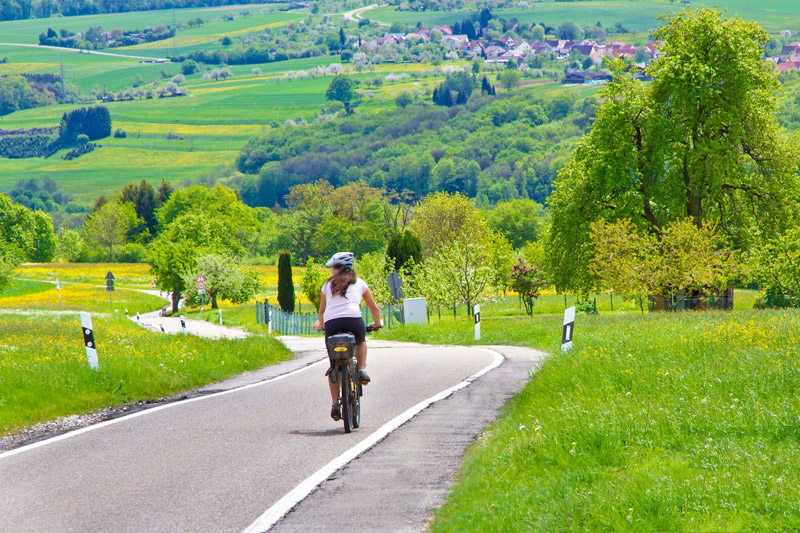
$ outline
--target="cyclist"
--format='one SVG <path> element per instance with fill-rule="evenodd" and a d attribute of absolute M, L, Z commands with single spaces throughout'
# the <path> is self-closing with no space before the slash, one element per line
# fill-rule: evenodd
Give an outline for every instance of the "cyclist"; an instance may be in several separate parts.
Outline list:
<path fill-rule="evenodd" d="M 372 328 L 381 328 L 380 312 L 368 286 L 363 280 L 359 279 L 353 269 L 355 261 L 354 255 L 349 252 L 340 252 L 333 255 L 326 265 L 331 268 L 331 275 L 322 288 L 321 300 L 319 310 L 319 318 L 314 327 L 325 332 L 326 346 L 328 337 L 341 333 L 350 333 L 354 336 L 356 344 L 355 353 L 358 366 L 358 380 L 365 385 L 371 381 L 365 369 L 367 350 L 365 339 L 366 327 L 361 314 L 360 306 L 362 298 L 370 309 L 373 319 Z M 337 384 L 332 381 L 333 361 L 327 373 L 332 401 L 331 416 L 335 421 L 341 420 L 341 405 L 339 401 Z"/>

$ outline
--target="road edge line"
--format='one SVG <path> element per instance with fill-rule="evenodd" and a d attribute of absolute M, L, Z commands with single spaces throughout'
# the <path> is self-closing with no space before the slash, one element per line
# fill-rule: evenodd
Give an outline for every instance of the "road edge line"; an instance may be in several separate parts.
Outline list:
<path fill-rule="evenodd" d="M 264 380 L 219 392 L 207 394 L 184 400 L 172 402 L 101 422 L 52 437 L 0 453 L 0 460 L 9 457 L 88 432 L 157 412 L 166 409 L 186 405 L 194 402 L 217 397 L 264 385 L 287 378 L 293 375 L 328 362 L 326 357 L 302 367 Z"/>
<path fill-rule="evenodd" d="M 360 455 L 371 448 L 422 411 L 433 404 L 450 396 L 457 391 L 471 385 L 475 380 L 501 365 L 505 361 L 505 357 L 499 352 L 492 349 L 480 347 L 468 347 L 493 354 L 494 359 L 489 365 L 455 385 L 435 395 L 420 402 L 387 422 L 370 435 L 337 457 L 307 478 L 271 506 L 249 526 L 242 533 L 262 533 L 268 530 L 283 518 L 286 514 L 307 497 L 332 475 Z"/>

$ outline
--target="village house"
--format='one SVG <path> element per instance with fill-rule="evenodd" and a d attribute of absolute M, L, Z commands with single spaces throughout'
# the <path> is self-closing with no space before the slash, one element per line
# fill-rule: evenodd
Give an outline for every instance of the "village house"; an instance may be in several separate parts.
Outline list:
<path fill-rule="evenodd" d="M 448 48 L 452 50 L 456 50 L 460 49 L 464 45 L 469 42 L 468 35 L 443 35 L 443 40 L 445 44 Z"/>

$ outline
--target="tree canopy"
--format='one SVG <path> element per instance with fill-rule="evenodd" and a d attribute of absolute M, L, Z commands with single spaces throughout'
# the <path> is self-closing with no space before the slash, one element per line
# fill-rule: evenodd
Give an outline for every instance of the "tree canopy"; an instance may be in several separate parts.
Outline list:
<path fill-rule="evenodd" d="M 590 291 L 596 279 L 587 268 L 591 257 L 590 226 L 594 221 L 628 219 L 637 227 L 658 235 L 668 223 L 688 218 L 699 226 L 710 222 L 732 237 L 734 245 L 743 246 L 754 228 L 767 233 L 784 229 L 796 215 L 798 196 L 798 147 L 785 139 L 776 121 L 778 79 L 771 66 L 762 59 L 763 46 L 770 36 L 756 24 L 706 9 L 686 9 L 671 16 L 655 35 L 664 42 L 660 59 L 647 69 L 653 84 L 645 84 L 626 74 L 620 61 L 613 64 L 614 80 L 599 93 L 604 102 L 596 109 L 596 120 L 590 132 L 582 140 L 560 173 L 549 201 L 552 214 L 552 226 L 548 241 L 549 264 L 558 290 Z"/>

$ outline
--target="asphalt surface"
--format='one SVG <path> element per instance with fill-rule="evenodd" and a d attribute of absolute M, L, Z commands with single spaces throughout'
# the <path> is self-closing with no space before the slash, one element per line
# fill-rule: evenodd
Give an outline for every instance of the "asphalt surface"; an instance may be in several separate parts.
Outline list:
<path fill-rule="evenodd" d="M 241 531 L 298 485 L 409 408 L 459 383 L 493 363 L 493 353 L 478 348 L 438 347 L 372 342 L 368 366 L 374 382 L 365 389 L 361 428 L 348 436 L 329 417 L 330 400 L 323 374 L 327 364 L 308 364 L 323 356 L 320 339 L 290 341 L 301 355 L 298 359 L 206 388 L 224 393 L 204 396 L 107 422 L 34 447 L 23 447 L 0 456 L 0 531 Z M 489 386 L 496 400 L 479 407 L 483 417 L 474 425 L 448 424 L 440 436 L 461 434 L 451 441 L 452 452 L 438 475 L 441 497 L 466 445 L 493 416 L 499 402 L 518 388 L 539 356 L 530 350 L 521 365 L 510 367 L 511 360 L 452 396 Z M 413 434 L 417 419 L 413 419 L 391 435 Z M 437 498 L 417 502 L 423 516 Z M 456 421 L 457 403 L 442 419 Z M 391 436 L 362 457 L 375 453 L 391 442 Z M 389 453 L 401 464 L 406 464 L 402 450 Z M 303 521 L 301 503 L 289 518 Z M 262 381 L 283 371 L 295 372 L 273 381 Z M 514 377 L 496 380 L 508 369 Z M 445 405 L 448 399 L 418 415 Z M 325 494 L 324 486 L 310 497 Z M 293 527 L 288 521 L 279 526 Z"/>

